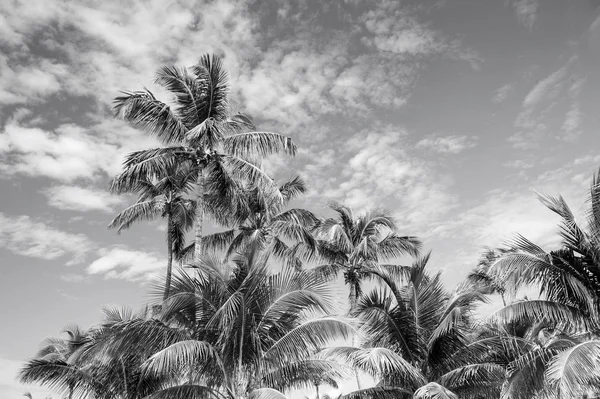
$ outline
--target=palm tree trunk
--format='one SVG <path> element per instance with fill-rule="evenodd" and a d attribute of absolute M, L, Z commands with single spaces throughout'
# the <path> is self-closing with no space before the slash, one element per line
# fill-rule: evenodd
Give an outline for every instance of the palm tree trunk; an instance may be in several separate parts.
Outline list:
<path fill-rule="evenodd" d="M 354 283 L 350 283 L 349 304 L 350 306 L 348 314 L 351 316 L 353 315 L 356 309 L 357 303 L 357 288 L 355 284 Z"/>
<path fill-rule="evenodd" d="M 203 228 L 204 206 L 204 196 L 205 182 L 204 171 L 202 167 L 198 172 L 197 189 L 197 202 L 195 220 L 195 237 L 194 260 L 194 264 L 199 264 L 203 253 L 202 248 Z"/>
<path fill-rule="evenodd" d="M 353 317 L 355 311 L 357 306 L 357 293 L 358 291 L 356 283 L 350 283 L 349 304 L 350 302 L 349 316 Z M 358 370 L 355 370 L 355 374 L 357 385 L 357 389 L 360 390 L 361 388 L 361 383 Z M 354 347 L 356 344 L 356 338 L 354 334 L 352 337 L 352 346 Z"/>
<path fill-rule="evenodd" d="M 172 274 L 173 250 L 173 238 L 171 233 L 172 227 L 172 216 L 170 212 L 167 215 L 167 234 L 168 256 L 167 271 L 166 275 L 164 292 L 163 297 L 163 301 L 169 297 L 170 289 Z"/>
<path fill-rule="evenodd" d="M 316 388 L 316 399 L 320 399 L 319 384 L 315 384 Z"/>

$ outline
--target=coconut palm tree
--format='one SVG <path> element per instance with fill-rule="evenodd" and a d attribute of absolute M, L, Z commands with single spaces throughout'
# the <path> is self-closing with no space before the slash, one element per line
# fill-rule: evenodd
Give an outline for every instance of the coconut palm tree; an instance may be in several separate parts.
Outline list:
<path fill-rule="evenodd" d="M 203 224 L 206 208 L 206 193 L 212 193 L 211 198 L 218 198 L 220 203 L 210 205 L 228 210 L 227 200 L 235 196 L 240 181 L 253 183 L 275 192 L 273 182 L 257 165 L 260 158 L 278 152 L 294 155 L 296 148 L 291 139 L 276 133 L 249 131 L 255 128 L 248 116 L 231 112 L 228 94 L 228 77 L 223 67 L 222 58 L 205 54 L 193 68 L 164 67 L 159 70 L 155 82 L 172 94 L 174 103 L 172 107 L 156 98 L 149 90 L 129 92 L 115 99 L 115 111 L 118 116 L 158 137 L 167 147 L 138 151 L 131 154 L 125 160 L 123 178 L 135 181 L 141 176 L 154 176 L 164 170 L 165 166 L 184 163 L 196 173 L 196 191 L 197 211 L 195 217 L 195 261 L 199 262 L 202 251 Z"/>
<path fill-rule="evenodd" d="M 476 336 L 473 309 L 486 298 L 483 294 L 472 290 L 466 285 L 451 293 L 444 289 L 439 273 L 431 276 L 426 270 L 428 255 L 416 261 L 411 267 L 376 267 L 370 272 L 384 284 L 364 295 L 358 302 L 354 313 L 361 322 L 361 331 L 364 338 L 360 346 L 328 349 L 325 353 L 339 358 L 375 377 L 377 386 L 360 390 L 347 396 L 351 398 L 379 397 L 414 398 L 497 398 L 504 379 L 504 368 L 498 358 L 498 351 L 493 348 L 503 348 L 501 339 Z"/>
<path fill-rule="evenodd" d="M 136 180 L 129 180 L 126 174 L 117 176 L 111 183 L 111 191 L 115 193 L 135 193 L 139 196 L 135 203 L 122 211 L 111 221 L 108 228 L 116 228 L 119 233 L 124 229 L 128 228 L 135 222 L 147 220 L 153 220 L 159 217 L 166 219 L 167 253 L 167 269 L 163 296 L 165 300 L 169 295 L 173 258 L 180 258 L 185 244 L 185 232 L 191 228 L 194 220 L 195 202 L 189 198 L 188 193 L 192 190 L 196 172 L 187 168 L 183 165 L 171 165 L 159 175 L 153 176 L 142 175 Z"/>
<path fill-rule="evenodd" d="M 76 364 L 75 359 L 77 353 L 89 340 L 87 333 L 75 325 L 65 327 L 63 332 L 67 334 L 67 338 L 49 338 L 44 340 L 40 349 L 34 358 L 28 361 L 20 371 L 18 377 L 21 382 L 26 384 L 33 383 L 42 384 L 54 389 L 57 386 L 61 386 L 65 389 L 69 399 L 72 399 L 75 391 L 82 381 L 82 375 L 81 368 Z"/>
<path fill-rule="evenodd" d="M 303 243 L 298 244 L 291 250 L 295 255 L 308 261 L 325 262 L 311 270 L 321 278 L 329 278 L 336 277 L 342 271 L 346 283 L 349 287 L 349 293 L 350 313 L 353 313 L 362 291 L 361 284 L 362 280 L 367 277 L 373 268 L 387 261 L 393 260 L 405 255 L 417 256 L 422 245 L 419 239 L 413 236 L 401 236 L 397 234 L 397 227 L 394 218 L 386 212 L 378 209 L 369 211 L 356 217 L 351 208 L 334 202 L 330 204 L 330 208 L 335 212 L 337 217 L 324 220 L 314 231 L 317 245 L 316 252 Z"/>
<path fill-rule="evenodd" d="M 490 267 L 487 272 L 495 281 L 499 281 L 510 295 L 523 288 L 540 289 L 540 299 L 513 302 L 491 316 L 491 321 L 499 324 L 530 324 L 543 326 L 541 333 L 548 335 L 541 341 L 536 334 L 537 349 L 525 354 L 524 360 L 528 361 L 527 374 L 520 373 L 514 388 L 517 392 L 523 386 L 536 388 L 531 392 L 541 395 L 576 397 L 568 395 L 583 395 L 600 377 L 600 366 L 588 361 L 597 353 L 596 338 L 599 324 L 600 304 L 600 175 L 596 174 L 592 180 L 589 196 L 590 207 L 587 213 L 587 222 L 584 226 L 578 221 L 563 198 L 538 194 L 542 203 L 561 218 L 559 233 L 562 239 L 561 248 L 548 252 L 524 237 L 518 236 L 502 249 L 503 253 Z"/>
<path fill-rule="evenodd" d="M 109 333 L 102 334 L 87 351 L 88 362 L 95 363 L 94 359 L 112 358 L 117 355 L 140 360 L 138 385 L 155 388 L 154 392 L 143 391 L 150 398 L 187 397 L 267 398 L 283 397 L 284 389 L 311 387 L 315 382 L 328 383 L 347 376 L 349 370 L 339 363 L 319 356 L 319 350 L 334 340 L 347 337 L 354 331 L 348 322 L 328 315 L 334 305 L 334 297 L 327 284 L 304 272 L 285 271 L 278 274 L 270 274 L 267 270 L 268 254 L 253 249 L 236 259 L 235 265 L 221 263 L 211 258 L 203 258 L 203 262 L 195 266 L 197 272 L 192 276 L 184 271 L 173 276 L 171 294 L 162 304 L 160 311 L 150 318 L 136 318 L 113 325 Z"/>
<path fill-rule="evenodd" d="M 316 247 L 311 231 L 317 224 L 319 220 L 312 212 L 301 208 L 284 209 L 290 202 L 306 192 L 306 185 L 300 177 L 296 177 L 278 187 L 283 201 L 280 201 L 272 196 L 266 196 L 265 193 L 255 187 L 240 194 L 240 213 L 244 215 L 238 219 L 245 219 L 242 224 L 233 229 L 208 235 L 203 238 L 203 245 L 212 252 L 225 251 L 225 260 L 230 259 L 232 255 L 243 251 L 251 246 L 256 246 L 259 250 L 266 251 L 279 260 L 285 261 L 296 269 L 300 269 L 302 265 L 300 260 L 291 254 L 289 246 L 300 242 L 313 249 Z M 193 252 L 193 242 L 186 250 L 186 252 Z"/>

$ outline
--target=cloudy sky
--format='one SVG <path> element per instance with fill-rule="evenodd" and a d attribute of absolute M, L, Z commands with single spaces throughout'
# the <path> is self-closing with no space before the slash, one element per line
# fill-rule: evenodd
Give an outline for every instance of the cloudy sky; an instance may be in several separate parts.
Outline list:
<path fill-rule="evenodd" d="M 323 215 L 328 201 L 339 200 L 358 210 L 383 205 L 397 216 L 404 233 L 420 235 L 432 251 L 431 269 L 442 271 L 449 286 L 459 281 L 474 266 L 482 247 L 498 245 L 515 230 L 548 247 L 556 242 L 555 218 L 538 203 L 532 190 L 564 195 L 577 211 L 582 209 L 589 180 L 600 164 L 600 2 L 596 0 L 512 0 L 340 1 L 325 5 L 318 1 L 136 1 L 124 8 L 118 1 L 0 0 L 0 181 L 2 188 L 0 215 L 0 321 L 0 397 L 17 397 L 26 389 L 11 382 L 21 360 L 33 355 L 42 338 L 58 334 L 63 326 L 75 322 L 87 328 L 99 319 L 102 304 L 140 305 L 148 298 L 144 283 L 166 263 L 160 222 L 136 227 L 118 236 L 105 228 L 112 216 L 130 200 L 109 195 L 105 189 L 111 176 L 117 173 L 125 153 L 155 145 L 154 140 L 112 118 L 109 106 L 119 90 L 152 87 L 155 70 L 163 64 L 192 65 L 206 51 L 224 55 L 236 108 L 253 115 L 260 128 L 290 135 L 301 149 L 293 161 L 273 157 L 266 164 L 284 179 L 297 172 L 309 182 L 311 192 L 301 204 Z"/>

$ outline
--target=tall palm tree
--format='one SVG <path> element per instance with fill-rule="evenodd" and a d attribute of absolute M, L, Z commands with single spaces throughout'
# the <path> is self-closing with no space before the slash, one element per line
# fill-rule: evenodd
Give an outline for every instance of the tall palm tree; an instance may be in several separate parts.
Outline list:
<path fill-rule="evenodd" d="M 185 232 L 192 227 L 194 218 L 195 204 L 187 195 L 192 190 L 195 179 L 195 171 L 189 169 L 182 165 L 171 165 L 159 175 L 151 176 L 143 175 L 135 180 L 128 179 L 126 174 L 118 175 L 111 183 L 111 191 L 115 193 L 135 193 L 139 196 L 135 203 L 122 211 L 111 221 L 108 228 L 116 228 L 119 233 L 124 229 L 128 228 L 135 222 L 146 220 L 153 220 L 159 217 L 166 219 L 167 253 L 167 267 L 163 298 L 166 299 L 169 295 L 173 258 L 180 258 L 185 244 Z"/>
<path fill-rule="evenodd" d="M 397 227 L 394 218 L 386 212 L 378 209 L 369 211 L 356 217 L 350 207 L 336 203 L 331 203 L 330 208 L 335 211 L 337 217 L 324 220 L 314 231 L 317 244 L 317 251 L 313 250 L 302 243 L 295 246 L 291 252 L 309 261 L 319 261 L 324 263 L 312 269 L 315 274 L 324 278 L 336 277 L 342 271 L 346 283 L 349 287 L 350 314 L 356 307 L 357 301 L 362 292 L 361 283 L 373 268 L 387 261 L 394 260 L 405 255 L 417 256 L 422 245 L 419 239 L 413 236 L 401 236 L 397 234 Z"/>
<path fill-rule="evenodd" d="M 23 383 L 37 383 L 49 386 L 51 388 L 62 385 L 66 390 L 69 399 L 73 399 L 73 395 L 77 387 L 81 382 L 81 368 L 77 365 L 75 359 L 77 353 L 89 340 L 87 333 L 77 326 L 73 325 L 65 328 L 63 332 L 67 334 L 67 338 L 49 338 L 43 341 L 42 345 L 35 357 L 27 362 L 24 367 L 20 370 L 18 378 Z"/>
<path fill-rule="evenodd" d="M 233 255 L 253 246 L 269 253 L 279 260 L 283 260 L 297 269 L 301 269 L 301 261 L 291 254 L 289 246 L 300 242 L 314 249 L 316 244 L 310 231 L 317 225 L 319 220 L 313 213 L 304 209 L 296 208 L 284 210 L 286 206 L 294 199 L 306 192 L 306 185 L 300 177 L 296 177 L 278 187 L 283 201 L 268 195 L 255 187 L 240 194 L 240 213 L 244 215 L 238 219 L 244 219 L 243 223 L 235 228 L 205 236 L 202 244 L 211 251 L 225 251 L 225 261 Z M 193 251 L 194 244 L 191 244 L 185 251 Z"/>
<path fill-rule="evenodd" d="M 331 355 L 339 357 L 376 378 L 378 385 L 349 394 L 348 398 L 374 397 L 419 398 L 470 398 L 493 398 L 498 396 L 504 377 L 504 368 L 498 358 L 492 357 L 494 347 L 504 347 L 500 339 L 491 340 L 475 336 L 473 313 L 475 306 L 485 300 L 484 295 L 465 286 L 450 294 L 444 289 L 439 273 L 432 276 L 426 270 L 428 255 L 416 261 L 411 267 L 376 267 L 371 271 L 383 284 L 362 297 L 357 303 L 355 314 L 359 318 L 364 339 L 360 347 L 333 348 L 325 352 Z"/>
<path fill-rule="evenodd" d="M 158 137 L 167 147 L 145 150 L 132 153 L 125 160 L 124 178 L 134 180 L 144 175 L 153 176 L 169 165 L 185 163 L 196 172 L 197 210 L 195 217 L 195 261 L 199 263 L 202 252 L 203 223 L 206 209 L 205 196 L 208 192 L 220 194 L 212 197 L 223 203 L 222 210 L 227 211 L 227 200 L 235 196 L 240 181 L 249 182 L 274 191 L 274 182 L 256 165 L 262 157 L 281 151 L 294 156 L 296 148 L 291 139 L 276 133 L 249 131 L 254 129 L 251 119 L 244 115 L 233 113 L 229 104 L 228 91 L 228 77 L 223 67 L 222 59 L 217 56 L 203 55 L 195 66 L 189 69 L 177 67 L 164 67 L 159 70 L 155 82 L 172 94 L 174 102 L 173 107 L 159 100 L 149 90 L 129 92 L 115 99 L 115 110 L 118 116 Z M 220 203 L 211 205 L 218 208 Z"/>

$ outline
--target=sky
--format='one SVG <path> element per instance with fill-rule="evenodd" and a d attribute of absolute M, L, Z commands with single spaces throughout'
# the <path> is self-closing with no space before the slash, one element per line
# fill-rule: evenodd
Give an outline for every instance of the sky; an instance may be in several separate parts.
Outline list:
<path fill-rule="evenodd" d="M 517 231 L 548 249 L 558 245 L 556 218 L 537 201 L 535 191 L 564 196 L 578 214 L 582 214 L 590 179 L 600 166 L 600 0 L 497 0 L 351 1 L 323 2 L 310 0 L 244 1 L 141 0 L 124 4 L 118 1 L 0 0 L 0 304 L 0 398 L 15 398 L 28 391 L 43 399 L 43 390 L 17 385 L 12 378 L 24 359 L 33 356 L 43 338 L 59 335 L 63 326 L 74 323 L 86 328 L 101 320 L 102 305 L 119 304 L 137 308 L 149 299 L 148 281 L 165 267 L 164 225 L 160 221 L 138 225 L 118 235 L 106 227 L 113 216 L 133 199 L 110 195 L 105 189 L 128 152 L 158 145 L 154 139 L 112 118 L 111 101 L 122 90 L 150 89 L 164 95 L 153 83 L 156 70 L 163 65 L 192 66 L 204 53 L 222 54 L 230 79 L 234 108 L 252 115 L 259 129 L 290 135 L 299 148 L 296 158 L 270 157 L 264 164 L 279 180 L 298 174 L 308 182 L 310 192 L 298 205 L 328 216 L 327 203 L 335 199 L 359 211 L 383 206 L 396 216 L 401 233 L 420 236 L 431 253 L 430 270 L 441 272 L 448 287 L 455 285 L 475 266 L 484 246 L 497 247 Z"/>

